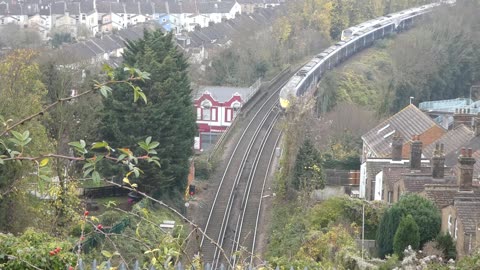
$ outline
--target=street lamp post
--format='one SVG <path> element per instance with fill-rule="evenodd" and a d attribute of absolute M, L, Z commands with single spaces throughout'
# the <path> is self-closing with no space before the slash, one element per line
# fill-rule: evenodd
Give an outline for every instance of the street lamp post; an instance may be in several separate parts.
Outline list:
<path fill-rule="evenodd" d="M 365 221 L 365 205 L 363 202 L 362 207 L 362 240 L 361 255 L 363 261 L 364 255 L 364 237 Z"/>

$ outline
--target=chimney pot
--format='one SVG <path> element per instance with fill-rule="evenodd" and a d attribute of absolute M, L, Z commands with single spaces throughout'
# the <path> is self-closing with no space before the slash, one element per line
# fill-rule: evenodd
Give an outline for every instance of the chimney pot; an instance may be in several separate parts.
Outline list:
<path fill-rule="evenodd" d="M 392 140 L 392 148 L 391 159 L 395 161 L 399 161 L 402 160 L 402 153 L 403 143 L 403 139 L 400 135 L 396 134 L 395 134 Z"/>
<path fill-rule="evenodd" d="M 432 164 L 432 178 L 437 179 L 442 179 L 444 178 L 445 166 L 445 157 L 443 154 L 443 144 L 438 144 L 437 142 L 434 155 L 431 160 Z"/>
<path fill-rule="evenodd" d="M 411 151 L 410 166 L 411 170 L 420 170 L 421 166 L 422 145 L 422 143 L 419 139 L 418 141 L 418 136 L 415 136 L 415 138 L 413 142 L 411 144 Z"/>
<path fill-rule="evenodd" d="M 474 165 L 476 161 L 472 156 L 472 150 L 470 149 L 466 150 L 465 148 L 462 148 L 462 155 L 460 155 L 458 159 L 457 170 L 457 182 L 460 191 L 472 191 L 473 171 Z"/>

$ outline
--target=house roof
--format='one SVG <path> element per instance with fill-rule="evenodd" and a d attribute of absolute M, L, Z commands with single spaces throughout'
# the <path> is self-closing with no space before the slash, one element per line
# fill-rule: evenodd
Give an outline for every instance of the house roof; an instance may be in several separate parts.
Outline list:
<path fill-rule="evenodd" d="M 436 206 L 440 209 L 448 206 L 453 204 L 455 195 L 458 193 L 458 185 L 454 184 L 426 184 L 425 187 L 424 194 L 426 198 L 434 202 Z"/>
<path fill-rule="evenodd" d="M 474 133 L 471 129 L 466 126 L 462 124 L 447 132 L 443 135 L 437 140 L 433 143 L 425 147 L 422 152 L 424 156 L 428 158 L 432 158 L 436 143 L 444 144 L 444 154 L 447 155 L 451 153 L 456 151 L 469 142 L 473 138 Z M 449 164 L 451 166 L 455 164 Z"/>
<path fill-rule="evenodd" d="M 399 112 L 389 118 L 362 136 L 363 141 L 367 144 L 377 157 L 386 157 L 390 156 L 391 150 L 391 144 L 394 132 L 402 136 L 405 142 L 409 142 L 413 135 L 420 135 L 435 126 L 441 128 L 428 116 L 412 104 L 410 104 Z"/>
<path fill-rule="evenodd" d="M 480 173 L 480 137 L 472 137 L 469 141 L 463 144 L 453 151 L 445 155 L 445 164 L 448 166 L 452 166 L 456 164 L 457 164 L 460 153 L 461 148 L 471 148 L 473 153 L 472 156 L 475 158 L 476 162 L 474 166 L 474 178 L 478 177 Z"/>
<path fill-rule="evenodd" d="M 205 2 L 197 3 L 197 6 L 199 13 L 205 14 L 216 13 L 229 13 L 232 9 L 234 6 L 236 2 L 234 1 L 223 1 L 219 2 Z"/>
<path fill-rule="evenodd" d="M 199 99 L 204 93 L 208 91 L 215 100 L 219 102 L 226 102 L 230 100 L 237 92 L 239 94 L 244 101 L 247 95 L 253 92 L 253 90 L 249 88 L 232 87 L 220 86 L 202 86 L 196 91 L 194 91 L 193 96 L 195 100 Z"/>
<path fill-rule="evenodd" d="M 480 221 L 480 197 L 478 193 L 472 193 L 470 194 L 466 194 L 461 197 L 458 196 L 455 198 L 454 205 L 457 211 L 457 217 L 460 218 L 462 224 L 464 228 L 464 233 L 471 234 L 475 235 L 477 230 L 477 225 Z"/>
<path fill-rule="evenodd" d="M 402 179 L 405 187 L 405 191 L 407 192 L 414 193 L 420 193 L 424 191 L 425 189 L 425 185 L 432 184 L 454 184 L 456 179 L 455 176 L 449 175 L 450 176 L 445 176 L 444 179 L 433 179 L 432 175 L 430 174 L 423 174 L 417 173 L 419 174 L 411 174 L 407 175 Z"/>

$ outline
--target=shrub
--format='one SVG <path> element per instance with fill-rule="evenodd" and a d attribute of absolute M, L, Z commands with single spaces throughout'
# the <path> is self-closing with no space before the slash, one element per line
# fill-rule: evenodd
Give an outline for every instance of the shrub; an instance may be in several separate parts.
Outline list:
<path fill-rule="evenodd" d="M 415 221 L 411 215 L 406 215 L 408 216 L 402 218 L 394 237 L 393 246 L 395 254 L 402 258 L 403 256 L 403 252 L 409 245 L 414 249 L 418 249 L 420 242 L 420 237 L 419 228 Z"/>

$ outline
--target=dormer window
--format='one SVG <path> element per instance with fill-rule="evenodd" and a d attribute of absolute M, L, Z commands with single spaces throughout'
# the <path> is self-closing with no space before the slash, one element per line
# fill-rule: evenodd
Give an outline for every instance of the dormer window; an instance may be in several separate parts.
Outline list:
<path fill-rule="evenodd" d="M 241 107 L 241 104 L 238 102 L 234 102 L 231 107 L 232 107 L 233 111 L 233 119 L 235 119 L 235 118 L 240 111 Z"/>
<path fill-rule="evenodd" d="M 211 111 L 212 103 L 208 100 L 206 100 L 201 103 L 202 111 L 202 120 L 210 121 L 211 119 Z"/>

